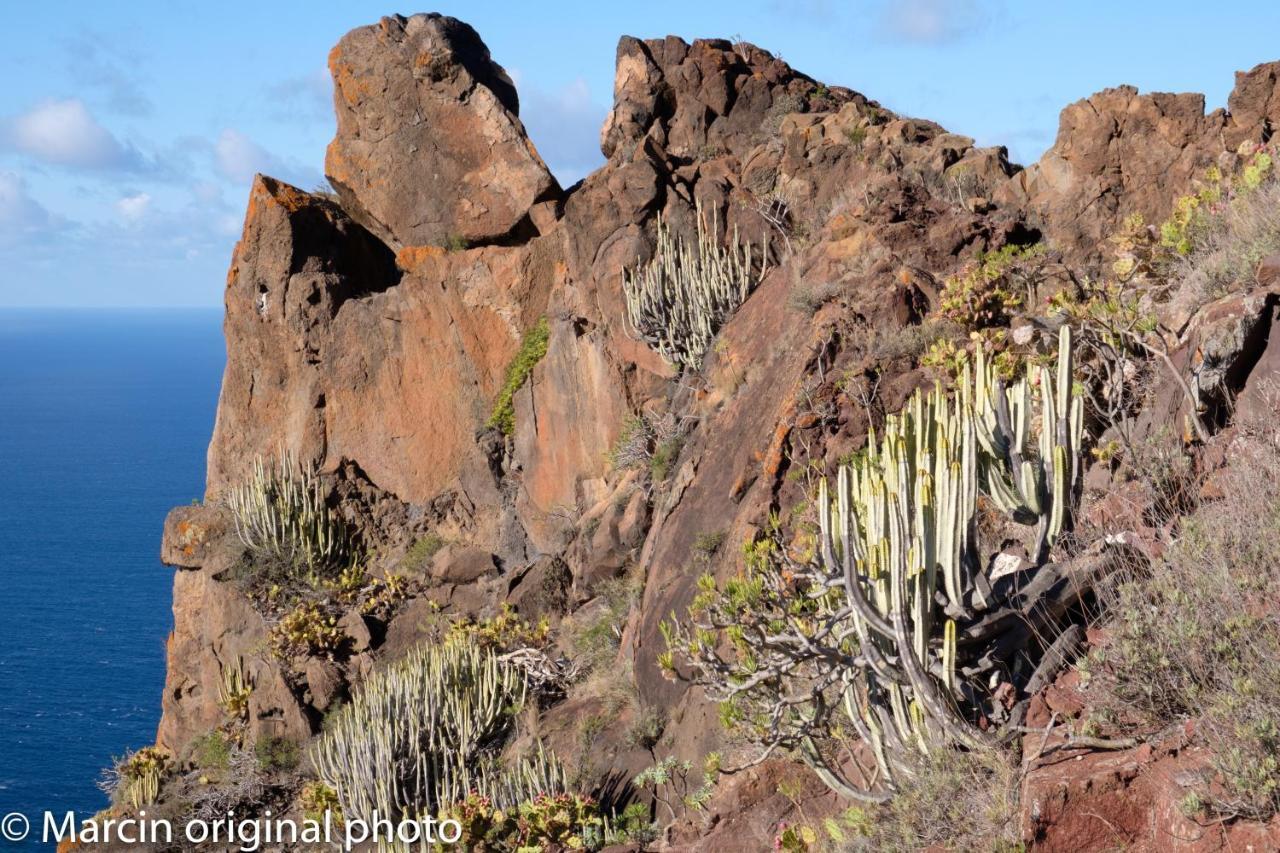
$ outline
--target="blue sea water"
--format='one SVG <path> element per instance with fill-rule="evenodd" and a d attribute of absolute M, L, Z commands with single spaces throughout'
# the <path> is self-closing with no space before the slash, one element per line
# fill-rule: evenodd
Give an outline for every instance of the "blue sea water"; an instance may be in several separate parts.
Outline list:
<path fill-rule="evenodd" d="M 218 310 L 60 311 L 0 309 L 0 816 L 15 811 L 27 814 L 34 826 L 43 810 L 94 813 L 106 804 L 94 781 L 113 757 L 154 741 L 164 675 L 164 643 L 171 626 L 172 571 L 158 563 L 159 540 L 166 510 L 202 496 L 206 448 L 210 437 L 224 355 Z"/>

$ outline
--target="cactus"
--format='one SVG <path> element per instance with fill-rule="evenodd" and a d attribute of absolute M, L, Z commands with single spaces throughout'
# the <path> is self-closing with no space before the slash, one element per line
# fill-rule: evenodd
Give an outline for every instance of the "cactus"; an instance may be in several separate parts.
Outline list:
<path fill-rule="evenodd" d="M 673 234 L 661 213 L 657 218 L 657 245 L 652 259 L 646 264 L 624 272 L 623 283 L 629 324 L 636 334 L 671 363 L 697 370 L 709 344 L 725 321 L 745 300 L 767 269 L 768 245 L 766 237 L 757 260 L 750 243 L 742 243 L 735 228 L 728 250 L 717 241 L 718 217 L 713 216 L 709 229 L 699 201 L 696 206 L 697 238 L 692 244 Z M 752 271 L 756 263 L 761 268 L 758 274 Z"/>
<path fill-rule="evenodd" d="M 321 780 L 337 792 L 345 816 L 368 820 L 376 809 L 380 818 L 398 819 L 434 815 L 473 792 L 490 798 L 501 807 L 509 808 L 540 793 L 558 793 L 566 788 L 563 770 L 553 755 L 541 751 L 501 766 L 495 754 L 511 732 L 514 715 L 526 699 L 526 686 L 521 673 L 469 639 L 421 647 L 370 678 L 311 749 L 311 757 Z"/>
<path fill-rule="evenodd" d="M 990 607 L 991 585 L 982 572 L 974 527 L 977 497 L 980 489 L 1011 517 L 1038 524 L 1033 560 L 1041 564 L 1065 525 L 1078 471 L 1082 426 L 1082 399 L 1072 393 L 1070 332 L 1065 326 L 1060 335 L 1057 372 L 1029 366 L 1027 377 L 1007 387 L 980 353 L 974 371 L 964 370 L 955 397 L 946 397 L 938 387 L 927 395 L 917 392 L 903 412 L 888 420 L 878 446 L 872 436 L 868 453 L 839 471 L 834 505 L 825 481 L 820 484 L 818 497 L 822 564 L 828 576 L 839 578 L 850 603 L 853 627 L 868 664 L 865 688 L 846 695 L 846 706 L 878 754 L 888 737 L 898 749 L 914 743 L 924 749 L 941 739 L 978 747 L 989 740 L 955 710 L 961 696 L 956 679 L 957 619 L 966 620 Z M 1031 379 L 1037 378 L 1040 392 L 1039 435 L 1034 454 L 1028 440 L 1032 429 Z M 943 628 L 940 649 L 932 642 L 938 625 Z"/>
<path fill-rule="evenodd" d="M 111 799 L 113 804 L 127 803 L 135 811 L 155 802 L 159 794 L 162 779 L 169 765 L 169 758 L 159 747 L 150 746 L 142 748 L 115 761 L 114 765 L 104 772 L 104 778 L 98 785 Z"/>
<path fill-rule="evenodd" d="M 238 538 L 254 555 L 265 556 L 302 567 L 313 584 L 323 575 L 340 566 L 351 558 L 351 542 L 341 521 L 327 505 L 315 465 L 301 465 L 290 451 L 282 451 L 272 463 L 257 457 L 250 481 L 230 490 L 226 499 Z"/>
<path fill-rule="evenodd" d="M 659 660 L 671 672 L 678 652 L 693 665 L 692 679 L 727 704 L 723 716 L 730 724 L 746 723 L 759 744 L 797 749 L 834 789 L 851 796 L 869 796 L 844 783 L 814 741 L 830 728 L 826 715 L 838 704 L 875 756 L 887 787 L 912 769 L 912 756 L 946 744 L 983 749 L 995 740 L 975 724 L 977 717 L 1017 724 L 992 697 L 993 677 L 1007 678 L 1021 663 L 1036 632 L 1053 633 L 1054 608 L 1038 610 L 1027 589 L 1046 595 L 1052 583 L 1036 584 L 1031 575 L 1017 590 L 989 579 L 975 519 L 980 492 L 1015 520 L 1036 527 L 1029 553 L 1034 568 L 1056 571 L 1045 564 L 1052 546 L 1067 527 L 1078 478 L 1083 415 L 1081 398 L 1072 384 L 1071 333 L 1066 327 L 1060 332 L 1056 370 L 1029 366 L 1026 377 L 1007 386 L 981 353 L 972 369 L 963 371 L 954 394 L 916 392 L 902 412 L 888 419 L 880 437 L 869 435 L 867 452 L 839 469 L 834 491 L 822 480 L 817 497 L 819 540 L 816 559 L 800 564 L 781 547 L 766 549 L 773 557 L 720 587 L 706 577 L 690 609 L 693 627 L 667 627 L 671 652 Z"/>
<path fill-rule="evenodd" d="M 248 716 L 249 699 L 253 690 L 252 679 L 245 673 L 242 659 L 237 657 L 233 665 L 219 664 L 220 676 L 220 683 L 218 687 L 218 703 L 230 717 L 236 720 L 243 720 Z"/>

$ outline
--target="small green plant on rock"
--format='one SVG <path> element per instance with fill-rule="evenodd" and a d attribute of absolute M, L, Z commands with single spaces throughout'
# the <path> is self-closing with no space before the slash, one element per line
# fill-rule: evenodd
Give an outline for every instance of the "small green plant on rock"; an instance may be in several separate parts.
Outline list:
<path fill-rule="evenodd" d="M 518 614 L 513 606 L 504 602 L 496 616 L 482 619 L 464 616 L 451 624 L 445 638 L 445 643 L 473 643 L 482 649 L 507 652 L 523 648 L 544 648 L 550 640 L 550 622 L 545 616 L 533 625 Z"/>
<path fill-rule="evenodd" d="M 473 793 L 446 810 L 443 815 L 459 821 L 463 828 L 459 843 L 464 849 L 491 851 L 498 853 L 535 853 L 554 850 L 599 850 L 606 842 L 606 826 L 596 801 L 579 795 L 565 793 L 550 795 L 540 794 L 513 807 L 501 808 L 489 797 Z"/>
<path fill-rule="evenodd" d="M 228 737 L 221 731 L 213 730 L 197 740 L 193 746 L 192 757 L 195 764 L 199 769 L 209 771 L 224 771 L 228 768 L 230 761 L 232 744 Z"/>
<path fill-rule="evenodd" d="M 486 426 L 500 430 L 505 435 L 513 435 L 516 429 L 514 403 L 514 396 L 529 378 L 534 368 L 548 352 L 550 331 L 547 319 L 543 317 L 526 333 L 516 354 L 507 369 L 506 377 Z"/>
<path fill-rule="evenodd" d="M 690 776 L 693 771 L 693 763 L 668 756 L 640 773 L 633 780 L 634 786 L 651 792 L 656 802 L 665 809 L 670 822 L 674 822 L 688 810 L 698 811 L 703 809 L 713 793 L 721 768 L 720 754 L 712 753 L 704 761 L 700 775 Z"/>

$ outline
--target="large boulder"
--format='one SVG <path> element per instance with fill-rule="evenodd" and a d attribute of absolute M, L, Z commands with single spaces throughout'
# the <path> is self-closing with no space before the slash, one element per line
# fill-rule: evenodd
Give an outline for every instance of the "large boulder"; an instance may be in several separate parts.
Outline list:
<path fill-rule="evenodd" d="M 472 28 L 461 21 L 434 13 L 392 17 L 348 33 L 330 53 L 329 64 L 334 81 L 338 131 L 326 154 L 326 172 L 350 214 L 393 247 L 486 242 L 507 236 L 523 226 L 534 204 L 559 196 L 559 187 L 528 138 L 518 116 L 518 101 L 513 83 Z"/>

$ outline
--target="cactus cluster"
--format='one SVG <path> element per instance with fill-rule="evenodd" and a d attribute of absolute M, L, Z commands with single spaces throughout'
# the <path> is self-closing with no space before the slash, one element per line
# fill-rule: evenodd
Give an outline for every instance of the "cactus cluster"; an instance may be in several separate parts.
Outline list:
<path fill-rule="evenodd" d="M 242 658 L 237 657 L 233 665 L 219 664 L 220 678 L 218 689 L 218 703 L 232 720 L 243 720 L 247 718 L 250 698 L 253 691 L 253 683 L 251 677 L 246 674 Z"/>
<path fill-rule="evenodd" d="M 723 719 L 768 747 L 796 749 L 833 788 L 851 796 L 866 796 L 844 780 L 817 742 L 840 725 L 828 715 L 842 707 L 855 732 L 872 748 L 886 789 L 911 770 L 913 758 L 939 745 L 986 746 L 994 737 L 976 722 L 1018 724 L 993 694 L 1000 681 L 1017 690 L 1032 674 L 1036 634 L 1060 628 L 1049 621 L 1066 608 L 1043 608 L 1036 597 L 1063 588 L 1046 559 L 1068 523 L 1078 478 L 1083 416 L 1082 399 L 1072 379 L 1071 333 L 1065 326 L 1059 337 L 1056 370 L 1029 364 L 1026 377 L 1007 385 L 983 355 L 960 375 L 955 393 L 916 393 L 902 412 L 888 419 L 880 436 L 869 435 L 867 452 L 839 469 L 833 495 L 825 480 L 817 488 L 818 542 L 812 560 L 792 557 L 788 548 L 767 539 L 748 549 L 746 572 L 719 585 L 708 575 L 689 609 L 691 625 L 666 625 L 670 649 L 659 662 L 677 675 L 676 654 L 691 664 L 689 677 L 723 702 Z M 992 577 L 991 544 L 978 542 L 977 510 L 980 493 L 1015 521 L 1033 527 L 1024 546 L 1032 570 L 1017 585 Z"/>
<path fill-rule="evenodd" d="M 1038 525 L 1031 555 L 1041 564 L 1064 527 L 1078 474 L 1083 415 L 1083 399 L 1073 392 L 1070 331 L 1065 326 L 1060 334 L 1057 370 L 1028 366 L 1028 376 L 1007 387 L 980 352 L 973 372 L 964 369 L 954 398 L 938 390 L 914 395 L 904 412 L 888 420 L 878 446 L 871 435 L 867 454 L 839 470 L 834 504 L 825 481 L 819 486 L 820 561 L 827 577 L 838 578 L 848 601 L 866 678 L 843 697 L 851 719 L 891 778 L 893 764 L 886 755 L 887 743 L 900 750 L 944 740 L 978 746 L 987 740 L 956 708 L 964 697 L 957 675 L 957 626 L 992 608 L 994 591 L 976 541 L 975 518 L 979 491 L 1015 520 Z M 1039 387 L 1038 436 L 1033 445 L 1033 383 Z"/>
<path fill-rule="evenodd" d="M 699 201 L 696 208 L 696 240 L 691 243 L 672 233 L 665 219 L 658 214 L 655 255 L 645 264 L 624 272 L 623 282 L 629 325 L 636 334 L 671 363 L 697 370 L 708 346 L 727 318 L 739 307 L 766 272 L 768 253 L 767 238 L 757 258 L 750 242 L 742 242 L 735 228 L 728 249 L 718 241 L 718 217 L 714 216 L 708 226 Z"/>
<path fill-rule="evenodd" d="M 162 779 L 169 766 L 169 757 L 156 746 L 144 747 L 117 760 L 111 768 L 104 772 L 104 778 L 98 785 L 111 799 L 113 804 L 120 805 L 127 803 L 132 809 L 137 810 L 154 803 L 158 797 Z"/>
<path fill-rule="evenodd" d="M 345 816 L 369 820 L 373 813 L 394 820 L 435 814 L 475 792 L 508 809 L 537 795 L 562 792 L 566 786 L 563 770 L 553 755 L 543 752 L 500 764 L 496 754 L 511 732 L 514 715 L 526 698 L 527 688 L 520 670 L 505 665 L 497 655 L 468 639 L 424 646 L 369 678 L 350 704 L 342 709 L 310 752 L 321 780 L 336 791 Z"/>
<path fill-rule="evenodd" d="M 228 492 L 226 500 L 238 538 L 255 556 L 272 558 L 302 568 L 313 582 L 345 562 L 351 557 L 351 542 L 342 522 L 327 505 L 315 465 L 304 465 L 298 462 L 291 451 L 282 451 L 273 461 L 256 458 L 251 479 Z"/>

